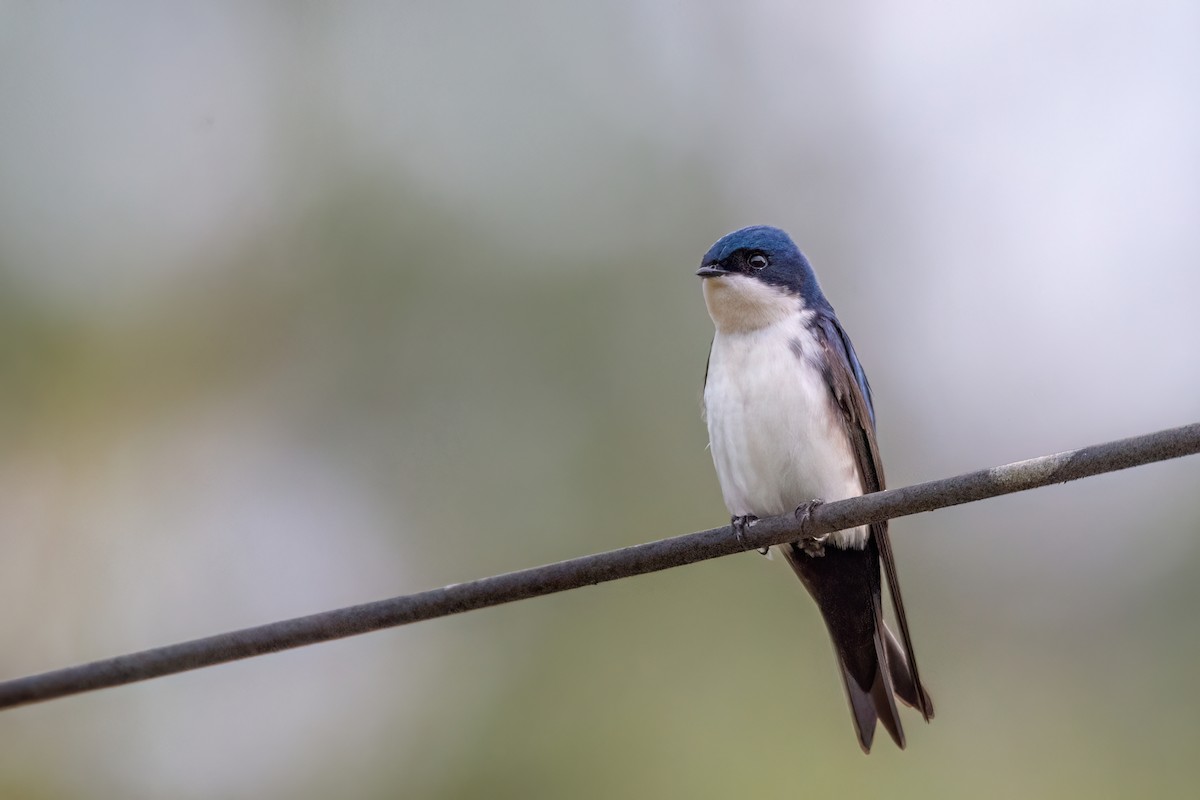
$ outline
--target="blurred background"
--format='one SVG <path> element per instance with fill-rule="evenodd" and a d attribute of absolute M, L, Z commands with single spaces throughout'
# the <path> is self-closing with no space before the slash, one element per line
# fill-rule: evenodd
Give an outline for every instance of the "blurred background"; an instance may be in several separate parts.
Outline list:
<path fill-rule="evenodd" d="M 713 240 L 746 223 L 780 224 L 806 249 L 873 381 L 889 483 L 904 484 L 1200 420 L 1200 50 L 1200 6 L 1183 3 L 657 3 L 617 3 L 0 3 L 0 677 L 10 677 L 715 526 L 727 520 L 706 448 L 698 398 L 711 330 L 693 271 Z M 907 713 L 908 752 L 881 737 L 869 759 L 860 755 L 821 620 L 789 570 L 751 554 L 0 714 L 0 798 L 518 797 L 938 797 L 1191 796 L 1199 725 L 1199 460 L 1191 458 L 898 521 L 893 531 L 921 665 L 938 707 L 932 726 Z"/>

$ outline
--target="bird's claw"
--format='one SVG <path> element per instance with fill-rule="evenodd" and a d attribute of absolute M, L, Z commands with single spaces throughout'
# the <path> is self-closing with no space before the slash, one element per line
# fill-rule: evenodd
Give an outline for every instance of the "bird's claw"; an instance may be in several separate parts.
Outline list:
<path fill-rule="evenodd" d="M 825 502 L 821 499 L 813 499 L 797 507 L 794 513 L 796 519 L 800 521 L 802 534 L 799 543 L 804 552 L 811 557 L 823 557 L 825 553 L 824 541 L 827 535 L 819 536 L 813 536 L 805 531 L 813 510 Z"/>
<path fill-rule="evenodd" d="M 735 516 L 731 518 L 731 525 L 736 540 L 743 550 L 748 550 L 752 547 L 746 542 L 745 535 L 745 531 L 753 522 L 757 521 L 757 517 L 752 515 L 746 515 L 744 516 Z M 765 555 L 770 549 L 766 547 L 756 548 L 760 553 Z"/>

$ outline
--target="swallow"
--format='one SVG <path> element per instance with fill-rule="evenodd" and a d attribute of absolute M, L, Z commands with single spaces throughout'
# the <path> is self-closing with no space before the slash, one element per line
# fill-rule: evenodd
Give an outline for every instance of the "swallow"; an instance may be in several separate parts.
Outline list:
<path fill-rule="evenodd" d="M 877 441 L 871 388 L 851 341 L 821 289 L 812 266 L 786 232 L 774 227 L 753 225 L 723 236 L 706 252 L 699 270 L 705 303 L 715 328 L 705 376 L 704 411 L 713 463 L 735 533 L 739 535 L 757 518 L 792 513 L 805 515 L 818 503 L 880 491 L 886 486 Z M 927 722 L 934 716 L 932 699 L 921 682 L 901 595 L 887 522 L 880 522 L 776 547 L 815 601 L 830 633 L 860 746 L 869 753 L 878 721 L 901 749 L 906 740 L 895 700 L 917 709 Z M 881 570 L 888 583 L 899 636 L 884 622 Z"/>

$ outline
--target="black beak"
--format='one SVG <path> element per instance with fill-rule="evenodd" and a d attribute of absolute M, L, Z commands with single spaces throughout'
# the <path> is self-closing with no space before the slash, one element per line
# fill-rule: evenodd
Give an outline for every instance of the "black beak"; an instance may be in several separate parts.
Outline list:
<path fill-rule="evenodd" d="M 706 265 L 697 271 L 696 275 L 703 278 L 716 277 L 723 276 L 731 273 L 717 265 L 713 264 L 711 265 Z"/>

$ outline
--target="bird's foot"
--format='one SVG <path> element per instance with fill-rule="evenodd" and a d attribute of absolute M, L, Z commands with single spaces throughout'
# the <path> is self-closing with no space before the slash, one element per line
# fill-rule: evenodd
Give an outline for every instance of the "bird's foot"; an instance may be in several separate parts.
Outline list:
<path fill-rule="evenodd" d="M 806 554 L 811 557 L 821 557 L 825 555 L 825 547 L 824 542 L 828 535 L 816 536 L 808 534 L 805 530 L 813 510 L 825 502 L 818 498 L 809 501 L 797 507 L 794 513 L 796 519 L 800 521 L 802 534 L 798 543 Z"/>
<path fill-rule="evenodd" d="M 744 516 L 733 516 L 731 519 L 731 526 L 733 530 L 735 538 L 744 551 L 752 548 L 745 541 L 745 532 L 747 528 L 755 522 L 758 518 L 752 515 L 746 515 Z M 769 548 L 765 547 L 757 548 L 761 554 L 767 554 Z"/>

